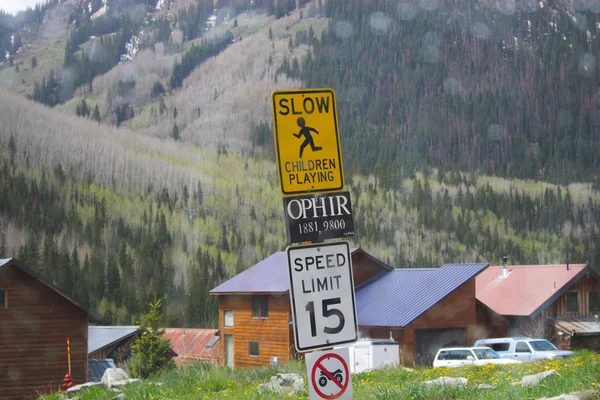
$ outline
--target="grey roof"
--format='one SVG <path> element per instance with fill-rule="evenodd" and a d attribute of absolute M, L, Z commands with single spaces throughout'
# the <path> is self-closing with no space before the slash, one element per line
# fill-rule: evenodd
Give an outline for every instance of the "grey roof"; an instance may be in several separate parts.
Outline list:
<path fill-rule="evenodd" d="M 1 266 L 7 263 L 12 259 L 8 258 L 6 259 L 0 259 L 0 266 Z"/>
<path fill-rule="evenodd" d="M 214 294 L 225 293 L 280 293 L 289 291 L 289 284 L 287 258 L 286 252 L 281 252 L 275 253 L 213 289 L 209 292 Z"/>
<path fill-rule="evenodd" d="M 385 327 L 405 327 L 433 306 L 476 275 L 490 264 L 445 264 L 441 268 L 427 269 L 397 269 L 363 285 L 356 291 L 356 303 L 358 322 L 360 326 Z"/>
<path fill-rule="evenodd" d="M 133 336 L 137 334 L 139 327 L 137 326 L 88 326 L 88 354 L 91 354 L 99 350 Z"/>
<path fill-rule="evenodd" d="M 88 361 L 88 382 L 100 382 L 103 375 L 107 368 L 114 368 L 116 367 L 114 363 L 113 359 L 92 359 Z"/>

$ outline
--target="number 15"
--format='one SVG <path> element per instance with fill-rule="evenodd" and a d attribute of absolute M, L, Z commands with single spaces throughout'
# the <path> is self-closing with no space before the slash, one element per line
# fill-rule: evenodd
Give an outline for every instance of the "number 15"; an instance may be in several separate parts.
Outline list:
<path fill-rule="evenodd" d="M 341 300 L 338 296 L 337 298 L 323 299 L 322 302 L 322 317 L 328 318 L 331 316 L 337 316 L 339 319 L 338 325 L 334 327 L 330 327 L 326 326 L 323 328 L 323 332 L 329 334 L 334 334 L 338 333 L 342 331 L 345 325 L 345 318 L 342 312 L 337 308 L 330 307 L 331 305 L 340 304 Z M 316 317 L 315 319 L 314 301 L 309 301 L 304 309 L 309 312 L 310 321 L 311 329 L 311 336 L 313 337 L 317 336 Z"/>

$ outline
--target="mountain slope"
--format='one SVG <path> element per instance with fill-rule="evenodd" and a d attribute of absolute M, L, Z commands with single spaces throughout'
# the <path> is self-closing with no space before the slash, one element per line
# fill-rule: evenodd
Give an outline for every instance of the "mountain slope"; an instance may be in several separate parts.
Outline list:
<path fill-rule="evenodd" d="M 484 171 L 489 174 L 546 179 L 565 183 L 574 180 L 593 180 L 599 165 L 600 96 L 597 91 L 600 74 L 595 58 L 600 48 L 600 37 L 596 9 L 590 9 L 591 2 L 562 3 L 551 1 L 496 2 L 490 1 L 365 2 L 332 0 L 326 3 L 326 15 L 332 18 L 323 41 L 317 45 L 311 58 L 303 61 L 302 80 L 309 87 L 329 85 L 338 90 L 341 130 L 347 134 L 351 166 L 378 174 L 388 184 L 396 184 L 405 176 L 426 164 L 446 168 Z"/>

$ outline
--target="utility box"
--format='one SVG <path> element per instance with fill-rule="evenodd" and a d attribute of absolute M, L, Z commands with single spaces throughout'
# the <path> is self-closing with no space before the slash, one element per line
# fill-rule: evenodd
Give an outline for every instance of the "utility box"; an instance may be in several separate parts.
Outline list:
<path fill-rule="evenodd" d="M 360 373 L 379 368 L 384 364 L 391 364 L 395 366 L 399 365 L 400 361 L 400 355 L 399 344 L 395 341 L 391 339 L 370 339 L 362 339 L 349 346 L 350 360 L 350 367 L 351 373 Z"/>

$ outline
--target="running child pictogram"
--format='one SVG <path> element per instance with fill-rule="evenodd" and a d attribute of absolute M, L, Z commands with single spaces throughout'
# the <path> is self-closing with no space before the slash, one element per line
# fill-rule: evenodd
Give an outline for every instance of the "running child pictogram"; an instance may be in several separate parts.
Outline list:
<path fill-rule="evenodd" d="M 297 118 L 297 125 L 302 129 L 296 134 L 292 134 L 297 138 L 301 138 L 299 137 L 304 136 L 304 142 L 300 145 L 299 158 L 302 158 L 303 152 L 306 146 L 310 145 L 313 152 L 319 151 L 323 148 L 319 146 L 315 146 L 313 138 L 311 132 L 315 132 L 316 134 L 320 133 L 315 129 L 306 125 L 305 119 L 302 117 Z"/>

